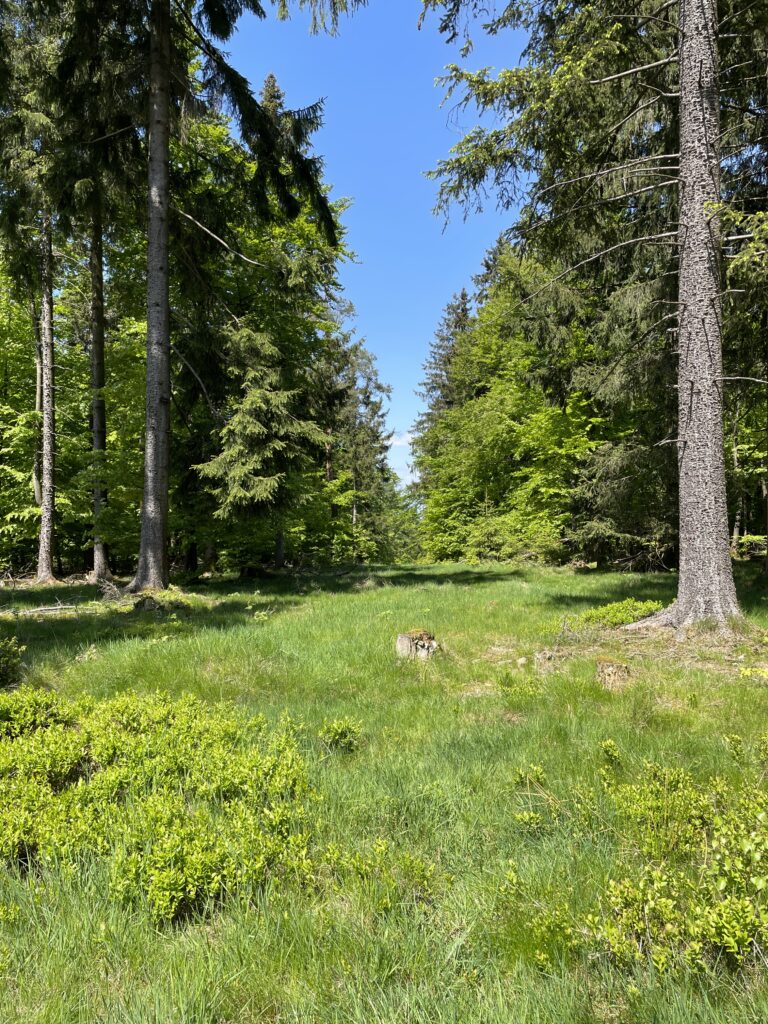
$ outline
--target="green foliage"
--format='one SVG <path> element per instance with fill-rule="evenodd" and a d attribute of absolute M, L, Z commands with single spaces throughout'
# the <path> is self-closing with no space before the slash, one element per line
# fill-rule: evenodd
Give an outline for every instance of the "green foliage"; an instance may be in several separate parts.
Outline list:
<path fill-rule="evenodd" d="M 609 603 L 586 611 L 579 616 L 579 621 L 587 625 L 592 625 L 610 627 L 617 627 L 629 624 L 649 616 L 660 610 L 662 606 L 661 602 L 649 601 L 639 601 L 632 598 L 628 598 L 622 601 Z"/>
<path fill-rule="evenodd" d="M 546 773 L 544 767 L 539 764 L 530 764 L 525 768 L 521 768 L 515 773 L 514 780 L 516 786 L 527 787 L 540 787 L 546 785 Z"/>
<path fill-rule="evenodd" d="M 323 863 L 331 872 L 338 885 L 348 893 L 355 882 L 360 887 L 365 904 L 380 913 L 396 910 L 430 907 L 436 896 L 439 882 L 445 883 L 449 881 L 437 865 L 407 850 L 393 848 L 387 840 L 377 839 L 370 849 L 348 853 L 332 843 L 324 852 Z"/>
<path fill-rule="evenodd" d="M 307 774 L 288 720 L 270 732 L 263 719 L 250 717 L 229 704 L 212 709 L 191 697 L 174 700 L 161 694 L 145 697 L 127 693 L 108 701 L 68 702 L 48 692 L 25 688 L 0 697 L 0 856 L 9 863 L 29 867 L 54 862 L 77 866 L 85 854 L 108 860 L 113 895 L 121 901 L 145 906 L 155 922 L 172 921 L 214 905 L 230 893 L 252 893 L 270 879 L 306 879 L 310 871 L 304 803 L 308 790 Z"/>
<path fill-rule="evenodd" d="M 17 639 L 13 637 L 0 638 L 0 689 L 16 685 L 22 680 L 22 655 L 25 647 L 19 643 Z"/>
<path fill-rule="evenodd" d="M 329 720 L 325 722 L 319 732 L 319 737 L 322 743 L 329 753 L 338 752 L 348 754 L 353 753 L 358 749 L 362 732 L 362 724 L 346 717 L 335 720 Z"/>
<path fill-rule="evenodd" d="M 420 419 L 414 447 L 424 505 L 423 524 L 426 549 L 431 558 L 508 559 L 523 555 L 547 558 L 560 558 L 564 550 L 574 487 L 581 464 L 598 444 L 601 421 L 581 394 L 573 393 L 564 401 L 554 400 L 536 379 L 535 367 L 541 359 L 518 299 L 540 277 L 542 268 L 507 249 L 499 254 L 495 279 L 475 317 L 469 320 L 465 310 L 457 323 L 443 382 L 429 386 L 434 408 Z M 568 309 L 569 324 L 558 325 L 571 347 L 584 347 L 583 330 Z M 447 343 L 444 330 L 438 339 L 441 352 Z"/>
<path fill-rule="evenodd" d="M 585 921 L 592 943 L 626 966 L 650 960 L 658 971 L 684 966 L 700 968 L 719 960 L 736 967 L 757 956 L 768 938 L 768 806 L 761 786 L 749 784 L 739 798 L 720 810 L 725 794 L 721 783 L 706 791 L 693 786 L 689 779 L 649 765 L 650 782 L 633 787 L 630 797 L 639 803 L 631 818 L 642 825 L 654 862 L 645 865 L 638 875 L 608 884 L 605 911 L 600 917 L 591 916 Z M 661 777 L 666 774 L 671 809 L 661 808 L 659 785 Z M 648 829 L 659 827 L 660 837 L 651 841 Z"/>

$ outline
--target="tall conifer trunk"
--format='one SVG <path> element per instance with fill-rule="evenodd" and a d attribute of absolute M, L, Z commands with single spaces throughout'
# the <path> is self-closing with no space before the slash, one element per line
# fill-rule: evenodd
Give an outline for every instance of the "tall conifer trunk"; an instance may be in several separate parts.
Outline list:
<path fill-rule="evenodd" d="M 34 299 L 30 304 L 30 311 L 35 343 L 35 410 L 36 416 L 42 417 L 43 402 L 42 397 L 42 361 L 41 328 L 40 317 Z M 33 493 L 35 502 L 39 508 L 42 504 L 41 464 L 42 460 L 41 444 L 36 444 L 33 461 L 32 472 Z"/>
<path fill-rule="evenodd" d="M 677 601 L 669 611 L 669 618 L 677 627 L 708 619 L 723 623 L 739 613 L 729 547 L 723 431 L 721 229 L 716 207 L 720 200 L 719 86 L 716 0 L 680 0 L 680 148 L 679 307 L 678 430 L 680 569 Z"/>
<path fill-rule="evenodd" d="M 101 196 L 98 187 L 92 204 L 91 223 L 91 237 L 89 258 L 91 282 L 91 346 L 90 359 L 91 381 L 91 424 L 94 467 L 93 500 L 93 518 L 94 526 L 92 579 L 98 580 L 111 578 L 105 545 L 101 537 L 100 521 L 106 500 L 106 492 L 103 476 L 103 463 L 107 444 L 105 394 L 105 325 L 103 269 L 103 234 Z"/>
<path fill-rule="evenodd" d="M 41 517 L 39 537 L 37 583 L 49 583 L 54 581 L 53 559 L 55 502 L 55 381 L 53 315 L 53 276 L 52 227 L 50 211 L 46 210 L 43 215 L 41 239 L 41 286 L 40 349 L 42 420 L 42 454 L 40 464 Z"/>
<path fill-rule="evenodd" d="M 148 203 L 147 351 L 144 481 L 138 569 L 129 589 L 136 591 L 148 588 L 165 588 L 168 581 L 167 552 L 167 530 L 170 440 L 170 364 L 168 240 L 170 99 L 170 0 L 152 0 L 151 14 Z"/>

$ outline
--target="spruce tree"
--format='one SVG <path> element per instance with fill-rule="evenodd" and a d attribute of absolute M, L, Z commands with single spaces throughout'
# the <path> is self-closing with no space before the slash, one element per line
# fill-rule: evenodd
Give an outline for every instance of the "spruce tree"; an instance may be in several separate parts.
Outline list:
<path fill-rule="evenodd" d="M 720 92 L 718 46 L 733 49 L 728 39 L 762 15 L 746 8 L 719 40 L 714 3 L 683 0 L 660 6 L 642 0 L 630 7 L 606 0 L 597 5 L 506 3 L 488 25 L 491 32 L 522 26 L 531 34 L 522 67 L 498 76 L 451 67 L 448 74 L 449 89 L 465 89 L 465 98 L 504 117 L 497 127 L 472 131 L 440 167 L 442 205 L 458 200 L 473 203 L 486 182 L 495 183 L 502 206 L 526 200 L 516 231 L 531 249 L 563 264 L 551 283 L 574 273 L 609 295 L 632 291 L 643 306 L 648 328 L 635 334 L 633 345 L 648 337 L 670 337 L 666 329 L 675 327 L 678 357 L 678 423 L 661 442 L 677 444 L 679 469 L 680 569 L 678 600 L 656 620 L 680 626 L 708 618 L 722 624 L 738 612 L 729 553 L 723 452 L 722 289 L 719 215 L 721 135 L 737 129 L 742 153 L 759 143 L 758 134 Z M 426 0 L 425 8 L 440 10 L 440 28 L 454 38 L 465 29 L 462 17 L 479 13 L 484 5 L 474 0 Z"/>
<path fill-rule="evenodd" d="M 0 33 L 13 55 L 13 63 L 5 66 L 0 141 L 0 174 L 4 196 L 0 219 L 0 227 L 8 245 L 10 263 L 31 290 L 30 301 L 37 320 L 38 387 L 36 404 L 41 414 L 40 447 L 33 471 L 35 487 L 39 488 L 40 522 L 36 578 L 39 583 L 54 582 L 56 494 L 56 449 L 54 311 L 54 274 L 53 237 L 55 225 L 54 178 L 58 132 L 57 109 L 46 102 L 46 82 L 52 73 L 58 44 L 55 21 L 41 30 L 24 3 L 7 3 L 0 13 Z"/>

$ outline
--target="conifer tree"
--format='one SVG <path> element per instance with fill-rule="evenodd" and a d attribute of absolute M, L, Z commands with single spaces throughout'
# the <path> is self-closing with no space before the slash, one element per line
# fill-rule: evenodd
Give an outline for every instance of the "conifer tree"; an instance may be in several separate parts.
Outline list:
<path fill-rule="evenodd" d="M 530 247 L 566 264 L 552 282 L 574 273 L 610 294 L 633 289 L 648 315 L 647 335 L 659 337 L 675 324 L 678 344 L 678 425 L 665 441 L 677 443 L 679 470 L 680 568 L 678 600 L 656 620 L 680 626 L 708 618 L 723 623 L 738 612 L 729 553 L 722 420 L 722 358 L 720 190 L 721 132 L 737 131 L 742 152 L 759 142 L 758 134 L 720 93 L 718 45 L 731 52 L 730 35 L 749 34 L 761 14 L 750 7 L 737 14 L 720 41 L 713 0 L 679 0 L 661 5 L 642 0 L 630 6 L 604 0 L 597 5 L 506 3 L 487 26 L 492 32 L 523 25 L 531 34 L 523 66 L 493 78 L 488 71 L 472 72 L 453 66 L 447 74 L 449 89 L 465 89 L 465 99 L 502 115 L 504 123 L 487 131 L 479 128 L 470 133 L 440 167 L 442 205 L 456 199 L 473 203 L 485 182 L 493 181 L 503 206 L 528 197 L 516 231 Z M 480 0 L 426 0 L 424 8 L 440 10 L 440 28 L 454 39 L 470 23 L 461 19 L 482 12 Z"/>
<path fill-rule="evenodd" d="M 130 589 L 167 586 L 167 528 L 170 446 L 170 330 L 168 284 L 169 152 L 171 125 L 171 92 L 172 0 L 152 0 L 149 17 L 150 56 L 149 71 L 149 122 L 148 204 L 147 385 L 144 492 L 139 565 Z M 246 81 L 227 64 L 210 39 L 225 40 L 233 33 L 238 17 L 246 9 L 263 18 L 266 12 L 258 0 L 202 0 L 195 11 L 207 35 L 179 8 L 181 19 L 198 39 L 209 73 L 230 104 L 245 141 L 257 157 L 256 185 L 263 193 L 270 184 L 283 208 L 298 212 L 297 192 L 308 196 L 321 222 L 332 235 L 334 231 L 332 215 L 318 183 L 317 162 L 303 154 L 307 129 L 316 127 L 316 111 L 295 120 L 293 137 L 281 131 L 274 119 L 254 98 Z M 342 0 L 333 0 L 328 8 L 318 0 L 312 0 L 308 5 L 319 20 L 329 14 L 333 23 L 347 4 Z M 269 208 L 265 193 L 260 205 L 266 216 Z"/>
<path fill-rule="evenodd" d="M 34 292 L 30 297 L 32 308 L 37 310 L 38 386 L 37 405 L 41 414 L 40 451 L 33 470 L 36 486 L 39 480 L 40 522 L 36 578 L 40 584 L 54 582 L 56 431 L 55 405 L 54 290 L 53 234 L 54 230 L 53 188 L 54 150 L 58 141 L 56 116 L 45 99 L 45 82 L 52 72 L 56 46 L 55 23 L 42 33 L 23 4 L 9 2 L 0 13 L 0 33 L 14 56 L 12 67 L 3 76 L 4 88 L 3 119 L 0 128 L 0 167 L 4 196 L 0 225 L 9 247 L 12 266 Z"/>

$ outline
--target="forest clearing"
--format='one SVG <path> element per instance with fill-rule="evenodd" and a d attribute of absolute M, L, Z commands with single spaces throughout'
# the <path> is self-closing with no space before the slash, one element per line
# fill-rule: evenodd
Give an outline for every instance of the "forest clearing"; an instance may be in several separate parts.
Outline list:
<path fill-rule="evenodd" d="M 166 610 L 133 611 L 133 602 L 104 603 L 94 587 L 2 591 L 2 613 L 27 646 L 25 683 L 69 702 L 85 698 L 101 706 L 125 693 L 193 695 L 213 722 L 226 701 L 248 717 L 265 715 L 267 735 L 284 727 L 287 711 L 305 776 L 302 863 L 268 881 L 205 894 L 167 921 L 144 889 L 117 890 L 113 869 L 121 838 L 101 850 L 68 849 L 71 834 L 38 836 L 52 848 L 32 872 L 21 863 L 0 872 L 0 1018 L 5 1022 L 123 1022 L 410 1021 L 757 1022 L 768 1013 L 768 986 L 744 929 L 764 935 L 768 895 L 753 885 L 756 868 L 731 867 L 723 891 L 702 881 L 717 864 L 711 838 L 739 807 L 747 833 L 764 819 L 768 689 L 768 589 L 753 567 L 744 566 L 738 581 L 750 626 L 735 640 L 705 631 L 670 655 L 670 638 L 622 632 L 615 623 L 637 612 L 632 602 L 664 602 L 674 587 L 669 574 L 622 575 L 528 567 L 445 565 L 265 576 L 256 587 L 225 579 L 172 590 Z M 640 885 L 651 869 L 667 873 L 670 908 L 639 926 L 627 898 L 624 917 L 617 916 L 612 881 Z M 429 661 L 396 659 L 395 635 L 417 625 L 435 633 L 441 648 Z M 202 883 L 191 837 L 167 865 L 166 885 Z M 53 597 L 80 602 L 77 613 L 18 615 Z M 706 912 L 714 915 L 699 960 L 686 927 Z M 7 728 L 23 688 L 0 695 L 0 728 Z M 628 666 L 616 683 L 598 670 L 602 663 Z M 57 751 L 35 768 L 53 778 Z"/>
<path fill-rule="evenodd" d="M 0 1024 L 766 1024 L 768 1004 L 768 0 L 0 0 Z"/>

